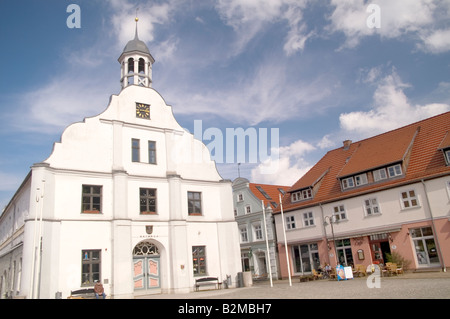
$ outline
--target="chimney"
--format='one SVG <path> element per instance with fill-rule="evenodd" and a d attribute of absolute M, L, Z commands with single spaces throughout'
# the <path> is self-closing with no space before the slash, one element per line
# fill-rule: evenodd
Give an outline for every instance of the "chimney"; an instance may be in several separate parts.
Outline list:
<path fill-rule="evenodd" d="M 344 142 L 343 140 L 344 150 L 348 150 L 350 146 L 352 143 L 352 141 L 350 140 L 345 140 Z"/>

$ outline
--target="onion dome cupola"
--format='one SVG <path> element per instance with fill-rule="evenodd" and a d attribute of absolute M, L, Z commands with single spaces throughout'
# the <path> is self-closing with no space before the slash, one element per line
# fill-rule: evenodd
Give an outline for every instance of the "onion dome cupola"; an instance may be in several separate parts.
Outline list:
<path fill-rule="evenodd" d="M 138 33 L 137 26 L 138 18 L 136 18 L 136 27 L 134 39 L 128 42 L 118 60 L 121 65 L 121 83 L 122 89 L 130 85 L 137 85 L 147 87 L 152 87 L 152 66 L 155 61 L 145 43 L 138 38 Z"/>

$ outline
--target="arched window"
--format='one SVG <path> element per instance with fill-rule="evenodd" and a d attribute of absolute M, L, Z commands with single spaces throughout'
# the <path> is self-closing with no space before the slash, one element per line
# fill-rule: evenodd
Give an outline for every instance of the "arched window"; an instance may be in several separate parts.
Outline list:
<path fill-rule="evenodd" d="M 138 73 L 143 74 L 145 73 L 145 62 L 143 58 L 141 58 L 139 59 L 138 68 Z"/>
<path fill-rule="evenodd" d="M 152 243 L 145 241 L 138 243 L 135 247 L 133 251 L 133 255 L 136 256 L 142 256 L 155 255 L 159 255 L 159 251 L 156 245 Z"/>
<path fill-rule="evenodd" d="M 129 58 L 128 61 L 128 73 L 134 73 L 134 60 L 133 58 Z"/>

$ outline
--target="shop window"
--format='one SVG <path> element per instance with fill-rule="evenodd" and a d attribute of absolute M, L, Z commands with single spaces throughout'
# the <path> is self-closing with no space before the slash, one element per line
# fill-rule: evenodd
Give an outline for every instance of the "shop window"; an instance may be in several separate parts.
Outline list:
<path fill-rule="evenodd" d="M 348 266 L 353 265 L 353 258 L 350 239 L 345 239 L 341 240 L 337 240 L 335 241 L 338 260 L 339 264 L 344 266 Z"/>

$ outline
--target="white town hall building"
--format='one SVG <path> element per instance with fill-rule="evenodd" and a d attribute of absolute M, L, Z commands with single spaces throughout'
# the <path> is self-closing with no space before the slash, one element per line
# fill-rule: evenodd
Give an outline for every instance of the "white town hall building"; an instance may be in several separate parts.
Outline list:
<path fill-rule="evenodd" d="M 1 297 L 47 298 L 68 297 L 73 290 L 92 287 L 97 279 L 103 283 L 106 294 L 112 298 L 132 298 L 138 294 L 161 293 L 184 293 L 194 290 L 196 278 L 217 277 L 221 282 L 230 275 L 233 283 L 241 269 L 238 228 L 234 218 L 231 181 L 221 178 L 206 146 L 181 127 L 174 118 L 172 109 L 152 86 L 152 66 L 154 60 L 147 47 L 138 37 L 136 25 L 136 37 L 128 42 L 119 58 L 121 69 L 121 92 L 111 97 L 109 105 L 103 113 L 67 127 L 48 158 L 42 162 L 33 165 L 30 172 L 0 216 L 0 281 Z"/>

